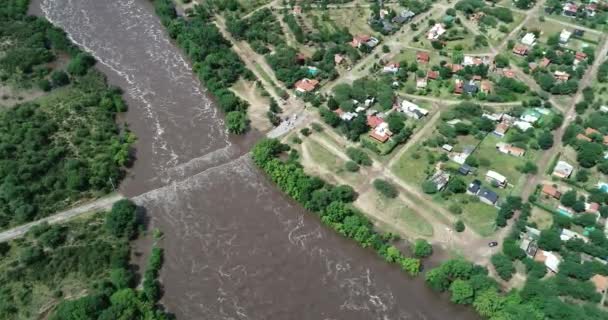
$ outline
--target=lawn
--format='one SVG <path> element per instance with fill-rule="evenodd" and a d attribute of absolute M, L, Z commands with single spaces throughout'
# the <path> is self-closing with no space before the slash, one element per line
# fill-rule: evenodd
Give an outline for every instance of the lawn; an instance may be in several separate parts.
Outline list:
<path fill-rule="evenodd" d="M 331 9 L 327 11 L 313 9 L 305 11 L 303 17 L 304 23 L 308 29 L 321 32 L 334 32 L 338 30 L 348 29 L 349 32 L 354 35 L 361 34 L 374 35 L 375 33 L 371 28 L 367 22 L 368 19 L 371 15 L 371 10 L 366 7 L 362 7 L 358 8 L 353 8 Z"/>
<path fill-rule="evenodd" d="M 549 228 L 550 228 L 553 223 L 553 214 L 550 213 L 542 209 L 537 207 L 533 207 L 532 210 L 531 215 L 528 221 L 531 223 L 536 223 L 537 227 L 537 229 L 541 230 L 545 230 Z"/>
<path fill-rule="evenodd" d="M 463 210 L 462 217 L 467 226 L 471 227 L 475 232 L 482 236 L 490 236 L 495 230 L 495 221 L 498 212 L 497 208 L 481 202 L 477 201 L 475 202 L 470 202 L 463 206 Z"/>
<path fill-rule="evenodd" d="M 243 8 L 243 12 L 246 14 L 272 1 L 270 0 L 237 0 L 241 8 Z"/>
<path fill-rule="evenodd" d="M 410 208 L 401 199 L 390 199 L 378 194 L 375 190 L 371 190 L 361 195 L 355 204 L 360 204 L 364 207 L 366 212 L 375 212 L 372 216 L 377 215 L 381 216 L 384 221 L 380 222 L 382 226 L 390 231 L 395 232 L 405 229 L 408 230 L 408 236 L 412 237 L 429 237 L 433 236 L 433 227 L 429 222 Z M 401 234 L 403 232 L 397 232 Z"/>
<path fill-rule="evenodd" d="M 364 177 L 358 172 L 350 172 L 345 169 L 345 161 L 337 156 L 329 150 L 311 139 L 304 138 L 303 141 L 314 163 L 334 173 L 339 177 L 353 184 L 360 184 L 364 182 Z"/>
<path fill-rule="evenodd" d="M 397 176 L 406 182 L 418 185 L 425 181 L 429 174 L 434 171 L 434 165 L 429 164 L 428 158 L 430 154 L 436 154 L 433 152 L 420 145 L 417 145 L 403 154 L 393 167 L 389 169 Z"/>

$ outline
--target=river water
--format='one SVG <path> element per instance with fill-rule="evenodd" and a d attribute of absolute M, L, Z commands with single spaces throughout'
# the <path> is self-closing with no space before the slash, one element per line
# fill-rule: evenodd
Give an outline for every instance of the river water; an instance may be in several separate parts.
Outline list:
<path fill-rule="evenodd" d="M 421 278 L 411 279 L 398 269 L 383 262 L 372 252 L 361 248 L 324 227 L 318 220 L 278 192 L 256 168 L 245 153 L 259 135 L 254 133 L 244 138 L 231 137 L 225 132 L 222 117 L 178 49 L 170 42 L 147 0 L 35 0 L 31 9 L 33 13 L 46 16 L 50 21 L 66 30 L 74 42 L 93 54 L 99 61 L 99 68 L 107 74 L 110 82 L 123 88 L 130 110 L 123 119 L 138 137 L 136 148 L 137 161 L 121 187 L 123 193 L 133 197 L 146 208 L 152 226 L 164 231 L 165 262 L 161 276 L 164 287 L 163 304 L 180 319 L 281 319 L 477 319 L 470 310 L 456 306 L 427 288 Z"/>

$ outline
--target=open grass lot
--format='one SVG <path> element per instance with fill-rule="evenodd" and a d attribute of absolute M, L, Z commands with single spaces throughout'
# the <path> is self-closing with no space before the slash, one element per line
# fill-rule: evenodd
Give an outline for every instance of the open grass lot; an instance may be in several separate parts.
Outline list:
<path fill-rule="evenodd" d="M 394 166 L 390 169 L 396 176 L 409 183 L 418 185 L 425 181 L 428 175 L 433 172 L 434 165 L 430 164 L 428 160 L 430 155 L 435 153 L 420 145 L 418 145 L 404 153 Z"/>
<path fill-rule="evenodd" d="M 458 34 L 463 38 L 459 39 L 451 40 L 446 40 L 446 44 L 444 50 L 450 51 L 455 49 L 458 46 L 463 48 L 464 52 L 470 53 L 474 53 L 487 52 L 489 48 L 484 46 L 476 47 L 474 45 L 474 39 L 475 35 L 472 31 L 461 25 L 456 24 L 450 29 L 448 29 L 447 35 L 453 30 L 458 30 Z M 430 41 L 426 37 L 430 27 L 427 27 L 421 30 L 418 34 L 419 41 L 411 43 L 411 46 L 427 50 L 436 51 L 432 46 Z"/>
<path fill-rule="evenodd" d="M 495 230 L 495 222 L 498 211 L 495 207 L 489 205 L 481 202 L 470 202 L 463 206 L 463 210 L 462 217 L 465 223 L 481 236 L 490 236 Z"/>
<path fill-rule="evenodd" d="M 402 201 L 398 199 L 390 199 L 378 194 L 375 190 L 371 190 L 360 195 L 355 204 L 363 209 L 367 212 L 373 212 L 372 217 L 379 216 L 374 220 L 379 220 L 379 225 L 384 229 L 402 234 L 403 229 L 408 230 L 407 234 L 413 237 L 429 237 L 433 236 L 433 226 L 425 219 L 417 214 Z"/>
<path fill-rule="evenodd" d="M 367 21 L 371 14 L 371 9 L 364 7 L 360 7 L 358 8 L 348 8 L 332 9 L 328 11 L 313 9 L 305 11 L 303 15 L 303 21 L 306 27 L 310 30 L 333 32 L 337 30 L 341 30 L 347 28 L 351 34 L 355 35 L 360 34 L 374 35 L 375 33 L 368 24 Z"/>
<path fill-rule="evenodd" d="M 549 36 L 561 33 L 561 31 L 565 29 L 571 31 L 575 28 L 566 26 L 557 22 L 548 20 L 542 21 L 536 19 L 528 22 L 525 26 L 528 31 L 539 30 L 540 34 L 539 41 L 543 43 L 546 43 Z M 592 44 L 596 44 L 600 41 L 600 36 L 598 33 L 590 32 L 585 32 L 582 38 L 579 39 L 571 38 L 567 46 L 570 46 L 570 42 L 576 40 L 586 42 Z"/>
<path fill-rule="evenodd" d="M 508 33 L 504 33 L 499 31 L 500 25 L 505 25 L 509 31 L 513 30 L 515 28 L 525 19 L 525 15 L 521 13 L 513 11 L 512 13 L 514 21 L 510 23 L 506 24 L 501 22 L 494 28 L 489 28 L 485 31 L 480 32 L 485 35 L 488 39 L 491 44 L 496 46 L 503 42 L 507 38 Z"/>
<path fill-rule="evenodd" d="M 537 229 L 542 230 L 544 230 L 549 229 L 553 222 L 553 215 L 550 213 L 542 209 L 537 207 L 533 207 L 531 215 L 529 219 L 530 224 L 531 223 L 535 223 L 537 225 Z"/>
<path fill-rule="evenodd" d="M 356 185 L 363 183 L 365 178 L 360 172 L 350 172 L 345 169 L 345 163 L 347 162 L 340 158 L 320 144 L 310 139 L 304 138 L 303 147 L 305 147 L 314 163 L 308 164 L 313 166 L 319 166 L 335 174 L 340 178 L 351 184 Z"/>

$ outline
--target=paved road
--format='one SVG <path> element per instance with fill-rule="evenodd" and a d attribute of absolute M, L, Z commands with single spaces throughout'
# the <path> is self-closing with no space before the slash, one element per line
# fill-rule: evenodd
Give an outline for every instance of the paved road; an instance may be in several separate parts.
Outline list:
<path fill-rule="evenodd" d="M 60 212 L 48 217 L 23 225 L 16 227 L 0 233 L 0 242 L 5 242 L 22 236 L 34 226 L 47 222 L 50 224 L 54 224 L 61 223 L 87 213 L 106 210 L 110 208 L 115 202 L 124 198 L 125 197 L 119 194 L 115 194 L 68 210 Z"/>

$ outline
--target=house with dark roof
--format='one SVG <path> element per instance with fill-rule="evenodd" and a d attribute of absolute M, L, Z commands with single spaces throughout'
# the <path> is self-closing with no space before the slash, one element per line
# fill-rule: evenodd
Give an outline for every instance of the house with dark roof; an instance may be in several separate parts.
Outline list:
<path fill-rule="evenodd" d="M 466 164 L 464 164 L 460 166 L 458 170 L 459 173 L 466 176 L 467 175 L 473 171 L 473 168 L 470 166 Z"/>
<path fill-rule="evenodd" d="M 473 82 L 467 82 L 469 83 L 465 83 L 463 87 L 464 92 L 469 94 L 470 95 L 476 94 L 478 90 L 478 89 L 477 85 Z"/>
<path fill-rule="evenodd" d="M 487 204 L 495 206 L 498 201 L 499 197 L 496 193 L 491 190 L 484 187 L 482 187 L 479 191 L 478 196 L 480 200 L 481 201 Z"/>
<path fill-rule="evenodd" d="M 467 194 L 476 195 L 479 191 L 481 187 L 481 182 L 482 181 L 475 179 L 468 185 L 467 190 Z"/>

